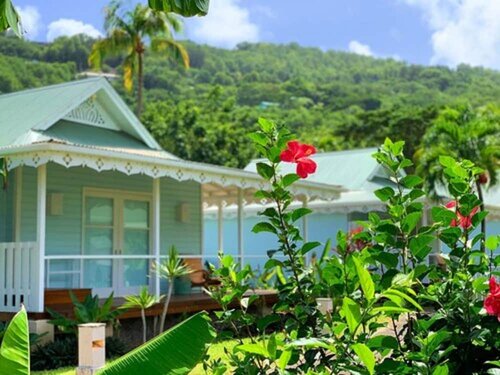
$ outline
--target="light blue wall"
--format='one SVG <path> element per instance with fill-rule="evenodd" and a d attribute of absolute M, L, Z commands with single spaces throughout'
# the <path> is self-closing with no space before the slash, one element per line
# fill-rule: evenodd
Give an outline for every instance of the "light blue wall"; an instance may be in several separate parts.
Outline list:
<path fill-rule="evenodd" d="M 68 168 L 55 164 L 49 164 L 47 170 L 47 193 L 56 192 L 63 194 L 63 215 L 57 216 L 47 215 L 46 246 L 46 255 L 67 254 L 81 254 L 82 206 L 83 188 L 88 187 L 121 190 L 135 192 L 152 192 L 152 178 L 141 175 L 134 175 L 128 176 L 122 173 L 113 171 L 98 172 L 88 168 Z M 161 212 L 160 216 L 161 228 L 161 249 L 164 254 L 171 245 L 175 244 L 181 253 L 197 254 L 201 253 L 201 191 L 200 184 L 193 182 L 179 182 L 169 178 L 162 178 L 160 183 L 161 189 Z M 22 241 L 36 241 L 36 188 L 37 184 L 36 169 L 24 167 L 23 178 L 22 215 Z M 188 209 L 188 219 L 186 223 L 180 222 L 177 218 L 176 211 L 178 206 L 186 202 Z"/>
<path fill-rule="evenodd" d="M 250 257 L 245 258 L 245 264 L 250 263 L 253 269 L 262 270 L 267 258 L 267 251 L 277 248 L 278 243 L 275 235 L 268 233 L 255 233 L 251 232 L 252 228 L 258 222 L 263 220 L 259 217 L 250 217 L 244 219 L 244 256 L 260 256 L 262 257 L 254 259 Z M 340 213 L 331 213 L 327 214 L 319 213 L 315 213 L 308 216 L 308 241 L 318 241 L 324 244 L 328 239 L 332 239 L 332 248 L 336 242 L 335 240 L 338 230 L 346 230 L 348 225 L 348 215 Z M 206 256 L 214 256 L 210 260 L 214 260 L 218 251 L 218 223 L 217 218 L 211 217 L 206 217 L 204 221 L 204 247 Z M 224 231 L 224 254 L 238 255 L 237 232 L 237 218 L 226 218 L 223 223 Z"/>

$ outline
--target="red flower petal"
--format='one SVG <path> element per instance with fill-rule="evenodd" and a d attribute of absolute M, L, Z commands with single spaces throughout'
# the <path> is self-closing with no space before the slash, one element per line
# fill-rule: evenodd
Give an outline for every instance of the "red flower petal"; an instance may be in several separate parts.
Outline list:
<path fill-rule="evenodd" d="M 287 150 L 282 151 L 280 155 L 280 160 L 286 162 L 295 162 L 295 156 L 289 149 L 285 149 Z"/>
<path fill-rule="evenodd" d="M 311 174 L 315 172 L 317 167 L 316 163 L 311 159 L 309 158 L 301 158 L 301 159 L 297 164 L 297 174 L 302 178 L 307 178 L 309 174 Z"/>

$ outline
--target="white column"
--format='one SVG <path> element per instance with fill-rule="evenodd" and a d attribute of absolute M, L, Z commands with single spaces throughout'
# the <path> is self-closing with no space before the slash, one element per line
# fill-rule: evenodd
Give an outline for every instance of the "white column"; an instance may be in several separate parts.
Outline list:
<path fill-rule="evenodd" d="M 153 199 L 153 221 L 152 225 L 153 241 L 153 254 L 155 258 L 155 261 L 158 265 L 161 261 L 160 256 L 160 235 L 161 231 L 160 222 L 160 179 L 156 177 L 153 181 L 152 193 Z M 160 276 L 156 271 L 154 274 L 154 282 L 153 289 L 155 294 L 159 299 L 160 293 Z"/>
<path fill-rule="evenodd" d="M 223 203 L 221 199 L 218 204 L 217 219 L 218 217 L 218 251 L 224 251 L 223 237 Z"/>
<path fill-rule="evenodd" d="M 38 265 L 37 286 L 38 288 L 36 292 L 37 302 L 34 304 L 37 312 L 44 312 L 44 300 L 45 278 L 45 247 L 46 225 L 46 187 L 47 177 L 46 164 L 37 167 L 37 232 L 38 254 Z"/>
<path fill-rule="evenodd" d="M 242 266 L 243 264 L 244 247 L 243 224 L 243 189 L 239 188 L 238 187 L 238 191 L 237 204 L 238 205 L 237 212 L 237 219 L 238 241 L 238 251 L 239 261 Z"/>
<path fill-rule="evenodd" d="M 15 169 L 15 217 L 14 240 L 14 242 L 21 242 L 21 231 L 22 225 L 21 221 L 22 209 L 22 189 L 23 183 L 22 185 L 23 175 L 23 168 L 24 167 L 20 166 Z"/>
<path fill-rule="evenodd" d="M 307 242 L 308 240 L 308 215 L 304 215 L 302 219 L 303 225 L 303 231 L 302 229 L 303 234 L 303 238 L 304 242 Z M 308 199 L 306 196 L 303 201 L 303 208 L 308 208 Z"/>

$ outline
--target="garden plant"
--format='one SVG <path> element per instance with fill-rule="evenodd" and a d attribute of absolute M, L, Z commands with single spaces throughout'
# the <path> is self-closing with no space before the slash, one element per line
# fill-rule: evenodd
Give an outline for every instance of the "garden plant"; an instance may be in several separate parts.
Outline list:
<path fill-rule="evenodd" d="M 423 178 L 404 173 L 413 163 L 404 156 L 404 142 L 393 142 L 388 138 L 373 156 L 392 176 L 393 185 L 379 189 L 374 193 L 385 205 L 385 213 L 369 213 L 368 220 L 357 223 L 363 228 L 349 234 L 338 232 L 336 248 L 325 246 L 314 263 L 306 264 L 308 252 L 317 251 L 320 243 L 303 241 L 297 222 L 312 211 L 306 208 L 292 209 L 291 185 L 300 178 L 306 178 L 316 170 L 316 165 L 310 156 L 315 153 L 314 147 L 295 141 L 287 129 L 264 119 L 259 119 L 261 130 L 251 135 L 256 147 L 267 161 L 256 164 L 258 172 L 268 183 L 270 188 L 257 192 L 256 196 L 271 203 L 261 213 L 264 220 L 253 227 L 254 233 L 269 232 L 277 236 L 279 247 L 270 251 L 266 269 L 275 271 L 278 299 L 271 314 L 261 318 L 249 313 L 249 307 L 257 298 L 246 293 L 250 288 L 250 269 L 235 263 L 231 257 L 221 254 L 217 275 L 222 281 L 223 288 L 212 288 L 209 292 L 223 307 L 217 318 L 221 337 L 235 337 L 241 344 L 226 352 L 227 360 L 205 358 L 204 368 L 212 373 L 258 374 L 266 373 L 293 374 L 453 374 L 498 373 L 500 353 L 500 287 L 497 283 L 499 258 L 494 252 L 498 246 L 498 237 L 486 238 L 477 228 L 488 213 L 477 208 L 481 203 L 474 190 L 477 180 L 483 171 L 470 161 L 441 156 L 440 161 L 451 203 L 428 208 L 429 200 L 422 188 Z M 332 297 L 333 308 L 325 314 L 319 311 L 316 298 Z M 439 241 L 450 250 L 441 255 L 443 262 L 428 262 L 437 257 L 432 251 Z M 297 163 L 297 173 L 280 174 L 281 162 Z M 230 301 L 239 300 L 239 307 L 231 308 Z M 480 251 L 483 240 L 489 251 Z"/>

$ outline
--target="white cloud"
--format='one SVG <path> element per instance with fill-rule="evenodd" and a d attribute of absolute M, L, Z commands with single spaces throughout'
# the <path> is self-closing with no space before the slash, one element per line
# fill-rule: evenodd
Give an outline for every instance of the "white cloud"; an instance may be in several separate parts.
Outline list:
<path fill-rule="evenodd" d="M 351 41 L 350 41 L 348 46 L 348 50 L 353 53 L 365 56 L 372 56 L 374 55 L 369 45 L 358 42 L 360 41 L 353 40 Z"/>
<path fill-rule="evenodd" d="M 21 20 L 22 29 L 25 37 L 29 39 L 33 39 L 37 36 L 40 29 L 42 25 L 41 22 L 41 17 L 39 12 L 37 8 L 28 4 L 27 6 L 21 6 L 16 8 Z"/>
<path fill-rule="evenodd" d="M 440 63 L 455 66 L 461 63 L 465 63 L 475 66 L 479 65 L 493 68 L 500 69 L 500 1 L 496 0 L 403 0 L 408 4 L 421 8 L 430 27 L 433 32 L 431 40 L 433 51 L 432 63 Z"/>
<path fill-rule="evenodd" d="M 83 23 L 82 21 L 71 19 L 61 18 L 48 24 L 47 41 L 51 41 L 61 36 L 71 36 L 79 34 L 85 34 L 95 38 L 102 36 L 102 33 L 92 25 Z"/>
<path fill-rule="evenodd" d="M 222 47 L 231 48 L 244 41 L 251 42 L 257 42 L 259 39 L 259 29 L 257 25 L 251 22 L 248 9 L 240 5 L 240 0 L 212 0 L 210 3 L 210 9 L 207 16 L 197 19 L 192 24 L 192 36 L 198 41 Z"/>

